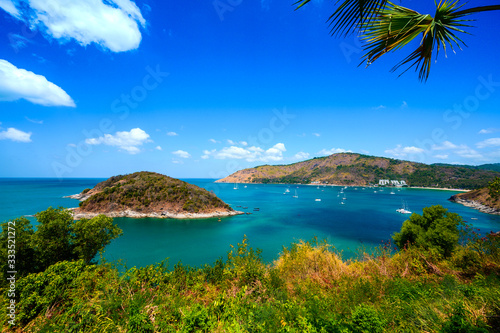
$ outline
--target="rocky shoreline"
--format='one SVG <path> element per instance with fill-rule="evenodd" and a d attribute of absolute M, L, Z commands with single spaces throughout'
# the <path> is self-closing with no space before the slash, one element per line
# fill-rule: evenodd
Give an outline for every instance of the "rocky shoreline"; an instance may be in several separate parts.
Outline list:
<path fill-rule="evenodd" d="M 177 213 L 165 211 L 161 212 L 142 213 L 131 210 L 115 211 L 102 213 L 90 212 L 80 212 L 77 208 L 72 209 L 73 217 L 76 220 L 84 218 L 90 219 L 101 214 L 110 217 L 114 218 L 118 217 L 137 218 L 154 218 L 177 219 L 196 219 L 218 217 L 218 218 L 230 216 L 241 215 L 245 212 L 237 211 L 216 211 L 208 213 L 191 213 L 187 212 Z"/>
<path fill-rule="evenodd" d="M 456 203 L 464 205 L 464 206 L 472 208 L 484 213 L 496 215 L 500 215 L 500 210 L 482 204 L 477 201 L 473 200 L 461 199 L 455 196 L 452 196 L 449 200 Z"/>

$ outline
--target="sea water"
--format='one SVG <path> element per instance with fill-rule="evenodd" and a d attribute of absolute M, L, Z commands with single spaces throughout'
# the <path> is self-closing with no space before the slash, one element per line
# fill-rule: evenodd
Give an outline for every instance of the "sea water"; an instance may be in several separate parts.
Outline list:
<path fill-rule="evenodd" d="M 402 188 L 398 189 L 384 188 L 297 185 L 239 184 L 236 190 L 234 184 L 219 184 L 210 179 L 184 179 L 189 182 L 212 191 L 236 210 L 251 213 L 232 217 L 185 220 L 144 218 L 146 219 L 114 218 L 115 223 L 123 230 L 123 235 L 106 247 L 104 258 L 109 261 L 121 260 L 129 267 L 142 267 L 168 259 L 170 267 L 179 262 L 193 266 L 213 263 L 219 258 L 225 258 L 232 245 L 237 246 L 246 234 L 251 247 L 262 250 L 262 257 L 268 263 L 278 257 L 284 246 L 288 247 L 294 242 L 312 240 L 315 236 L 320 240 L 326 240 L 342 253 L 343 258 L 351 258 L 361 251 L 368 251 L 390 239 L 392 234 L 400 230 L 402 223 L 410 217 L 395 211 L 404 206 L 411 211 L 421 214 L 424 207 L 438 204 L 462 216 L 464 220 L 485 232 L 500 231 L 500 216 L 485 214 L 467 207 L 448 201 L 449 197 L 458 192 L 448 191 Z M 24 215 L 32 215 L 49 207 L 78 207 L 78 200 L 63 197 L 92 187 L 103 179 L 53 179 L 3 178 L 0 182 L 0 222 Z M 36 218 L 29 218 L 36 226 Z"/>

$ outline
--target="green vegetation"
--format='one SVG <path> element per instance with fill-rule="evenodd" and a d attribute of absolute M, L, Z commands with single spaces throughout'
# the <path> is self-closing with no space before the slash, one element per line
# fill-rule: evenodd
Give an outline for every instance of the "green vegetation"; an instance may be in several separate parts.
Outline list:
<path fill-rule="evenodd" d="M 500 196 L 500 177 L 498 177 L 488 184 L 488 192 L 489 196 L 495 200 L 497 200 Z"/>
<path fill-rule="evenodd" d="M 500 176 L 500 172 L 490 170 L 485 168 L 444 165 L 436 164 L 430 165 L 393 159 L 371 156 L 349 153 L 341 153 L 322 158 L 309 160 L 288 165 L 270 166 L 268 165 L 239 171 L 233 175 L 246 179 L 243 175 L 255 173 L 254 177 L 247 180 L 256 183 L 299 183 L 306 184 L 316 181 L 326 183 L 344 185 L 360 185 L 377 184 L 380 179 L 404 180 L 411 186 L 471 189 L 486 187 L 494 178 Z"/>
<path fill-rule="evenodd" d="M 9 232 L 15 236 L 15 246 L 16 250 L 15 265 L 19 277 L 34 273 L 42 272 L 52 265 L 62 261 L 82 259 L 85 264 L 90 263 L 95 256 L 100 251 L 114 239 L 122 234 L 122 230 L 116 226 L 111 218 L 101 215 L 95 217 L 89 220 L 85 219 L 74 221 L 70 212 L 62 208 L 55 209 L 51 207 L 44 211 L 36 214 L 38 224 L 36 232 L 27 218 L 20 218 L 1 224 L 2 231 L 0 235 L 0 258 L 7 258 L 12 244 L 9 240 Z M 10 271 L 7 260 L 0 260 L 0 286 L 6 286 L 6 272 Z"/>
<path fill-rule="evenodd" d="M 18 280 L 16 294 L 17 332 L 424 332 L 494 332 L 500 325 L 500 234 L 489 234 L 482 237 L 469 227 L 457 222 L 461 219 L 437 206 L 426 209 L 422 218 L 438 233 L 440 223 L 454 235 L 460 229 L 463 237 L 459 241 L 456 237 L 450 254 L 434 250 L 442 243 L 415 242 L 395 252 L 390 241 L 380 247 L 375 255 L 361 254 L 357 259 L 346 260 L 329 244 L 315 240 L 293 244 L 290 248 L 284 248 L 279 258 L 272 264 L 263 263 L 259 251 L 251 248 L 246 238 L 238 245 L 230 249 L 226 260 L 220 259 L 213 264 L 195 268 L 179 263 L 171 267 L 165 262 L 141 268 L 122 269 L 110 263 L 90 264 L 76 258 L 55 263 L 36 274 L 30 274 Z M 0 320 L 5 328 L 9 327 L 6 310 L 7 294 L 4 288 L 1 297 Z M 27 235 L 33 237 L 28 226 L 23 225 Z"/>
<path fill-rule="evenodd" d="M 411 245 L 420 247 L 426 250 L 435 250 L 441 255 L 445 257 L 450 257 L 454 249 L 458 244 L 459 236 L 459 227 L 464 226 L 464 222 L 458 214 L 450 213 L 446 209 L 439 205 L 435 206 L 423 208 L 423 214 L 421 215 L 414 213 L 403 224 L 400 232 L 393 235 L 393 239 L 396 245 L 400 248 Z"/>
<path fill-rule="evenodd" d="M 92 191 L 95 192 L 87 199 L 80 203 L 80 209 L 85 212 L 105 212 L 126 209 L 133 210 L 139 212 L 147 212 L 165 209 L 183 210 L 188 212 L 195 213 L 216 208 L 221 208 L 230 210 L 230 207 L 213 194 L 199 187 L 174 178 L 151 172 L 138 172 L 134 174 L 114 176 L 96 185 Z"/>

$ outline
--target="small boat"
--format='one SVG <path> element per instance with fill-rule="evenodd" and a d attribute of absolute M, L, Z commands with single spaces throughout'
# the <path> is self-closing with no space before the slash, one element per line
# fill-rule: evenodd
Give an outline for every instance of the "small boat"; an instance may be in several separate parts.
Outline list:
<path fill-rule="evenodd" d="M 391 191 L 390 194 L 393 195 L 396 193 L 393 191 Z"/>
<path fill-rule="evenodd" d="M 245 185 L 244 188 L 247 188 L 247 185 Z"/>
<path fill-rule="evenodd" d="M 406 203 L 403 202 L 402 208 L 395 210 L 399 213 L 404 214 L 410 214 L 413 213 L 406 208 L 408 208 Z"/>
<path fill-rule="evenodd" d="M 314 200 L 318 202 L 322 200 L 318 198 Z"/>
<path fill-rule="evenodd" d="M 295 195 L 294 193 L 293 198 L 298 198 L 297 190 L 295 190 Z"/>
<path fill-rule="evenodd" d="M 285 191 L 285 193 L 289 193 L 291 191 L 287 188 Z"/>
<path fill-rule="evenodd" d="M 235 183 L 233 189 L 236 190 L 238 189 L 238 184 Z"/>

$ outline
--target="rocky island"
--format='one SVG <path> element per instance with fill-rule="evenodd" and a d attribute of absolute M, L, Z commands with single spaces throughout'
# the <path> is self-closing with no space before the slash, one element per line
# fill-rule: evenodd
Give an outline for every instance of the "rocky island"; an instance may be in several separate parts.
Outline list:
<path fill-rule="evenodd" d="M 80 200 L 79 207 L 73 210 L 74 219 L 89 218 L 102 214 L 111 217 L 123 217 L 142 218 L 146 217 L 163 218 L 201 218 L 229 216 L 243 214 L 234 210 L 211 192 L 189 183 L 154 172 L 137 172 L 132 174 L 115 176 L 97 184 L 94 188 L 85 190 L 80 193 L 68 197 Z"/>

